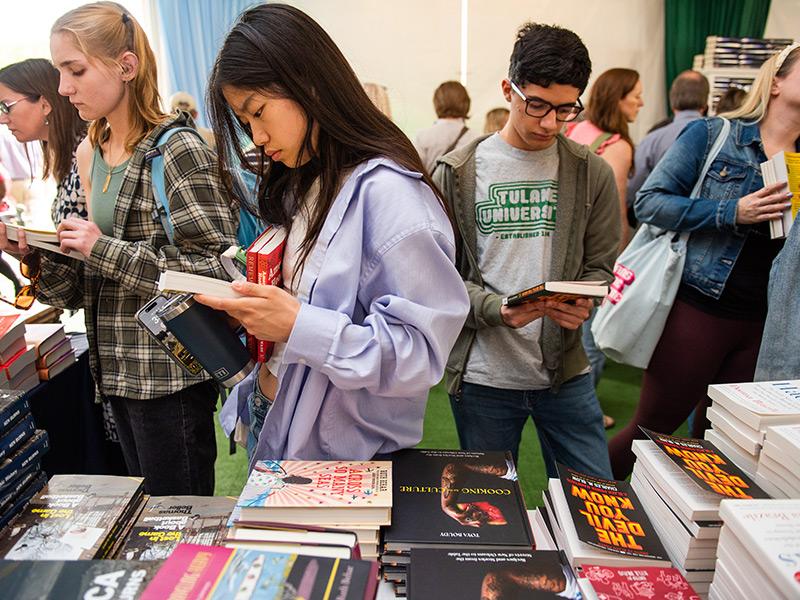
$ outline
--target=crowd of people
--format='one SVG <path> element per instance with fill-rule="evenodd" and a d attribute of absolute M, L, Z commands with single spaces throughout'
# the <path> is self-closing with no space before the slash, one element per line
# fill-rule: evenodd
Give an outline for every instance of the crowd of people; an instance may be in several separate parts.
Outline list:
<path fill-rule="evenodd" d="M 192 134 L 198 104 L 184 92 L 172 96 L 170 114 L 161 109 L 154 53 L 138 21 L 114 2 L 98 2 L 73 9 L 55 21 L 50 36 L 51 60 L 29 59 L 0 69 L 0 120 L 20 142 L 41 142 L 41 176 L 56 179 L 52 214 L 64 256 L 8 240 L 0 223 L 0 248 L 36 269 L 37 295 L 46 304 L 85 311 L 92 374 L 102 401 L 110 406 L 129 473 L 143 476 L 149 494 L 213 494 L 216 451 L 213 419 L 219 391 L 208 376 L 188 376 L 136 325 L 135 314 L 155 294 L 159 272 L 170 269 L 227 280 L 219 255 L 237 242 L 240 208 L 252 204 L 229 174 L 246 171 L 257 181 L 253 206 L 261 223 L 287 228 L 281 287 L 234 281 L 236 300 L 197 295 L 197 301 L 225 312 L 250 335 L 277 343 L 273 361 L 257 368 L 228 396 L 226 408 L 249 417 L 253 459 L 367 459 L 419 443 L 429 390 L 444 376 L 461 447 L 470 450 L 511 450 L 516 459 L 524 425 L 533 419 L 549 477 L 558 463 L 595 476 L 625 478 L 632 468 L 631 444 L 641 426 L 670 434 L 695 411 L 694 434 L 704 429 L 705 388 L 711 382 L 752 380 L 769 313 L 770 266 L 783 245 L 769 236 L 768 221 L 780 216 L 789 198 L 784 185 L 765 187 L 757 165 L 781 150 L 797 151 L 800 138 L 800 47 L 793 45 L 765 62 L 751 92 L 727 113 L 731 131 L 703 182 L 699 198 L 690 196 L 723 119 L 706 117 L 709 83 L 697 71 L 682 72 L 669 90 L 673 117 L 635 145 L 628 130 L 644 104 L 639 72 L 621 67 L 600 74 L 582 105 L 592 69 L 589 51 L 575 32 L 533 22 L 520 27 L 500 90 L 508 106 L 488 111 L 483 134 L 467 128 L 471 100 L 463 84 L 445 81 L 433 93 L 436 122 L 411 142 L 391 119 L 385 87 L 360 83 L 338 47 L 315 21 L 298 9 L 274 3 L 253 6 L 241 15 L 223 42 L 207 85 L 211 129 Z M 508 307 L 502 298 L 543 280 L 613 281 L 613 265 L 640 222 L 691 235 L 678 296 L 645 377 L 637 413 L 608 445 L 596 388 L 605 360 L 589 330 L 595 302 L 546 300 Z M 169 235 L 158 215 L 150 159 L 160 152 L 174 235 Z M 798 279 L 784 269 L 776 293 L 785 294 Z M 163 134 L 181 127 L 160 147 Z M 780 255 L 783 266 L 797 257 Z"/>

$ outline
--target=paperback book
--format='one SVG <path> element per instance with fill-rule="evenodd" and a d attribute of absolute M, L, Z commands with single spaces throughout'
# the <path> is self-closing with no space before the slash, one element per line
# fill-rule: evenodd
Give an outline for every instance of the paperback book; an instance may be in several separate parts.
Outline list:
<path fill-rule="evenodd" d="M 31 412 L 27 400 L 22 392 L 14 390 L 0 390 L 0 432 L 5 432 L 15 423 Z"/>
<path fill-rule="evenodd" d="M 24 442 L 18 450 L 0 462 L 0 489 L 4 489 L 7 484 L 29 469 L 32 465 L 40 463 L 42 456 L 46 453 L 49 448 L 49 440 L 47 432 L 43 430 L 35 430 L 34 435 Z"/>
<path fill-rule="evenodd" d="M 721 405 L 756 431 L 763 431 L 770 425 L 793 423 L 800 423 L 800 380 L 785 380 L 787 381 L 754 382 L 723 384 L 713 384 L 708 387 L 708 396 L 715 402 Z"/>
<path fill-rule="evenodd" d="M 760 165 L 765 186 L 783 182 L 787 184 L 786 189 L 791 195 L 789 202 L 790 206 L 784 210 L 781 219 L 770 220 L 770 233 L 772 238 L 787 238 L 800 207 L 800 153 L 781 151 L 774 155 L 767 161 Z"/>
<path fill-rule="evenodd" d="M 769 498 L 769 495 L 758 486 L 738 467 L 723 454 L 708 440 L 688 439 L 661 434 L 642 428 L 646 435 L 676 464 L 699 486 L 723 497 L 729 498 L 748 499 Z"/>
<path fill-rule="evenodd" d="M 63 255 L 77 260 L 83 262 L 85 258 L 78 252 L 74 251 L 67 253 L 61 250 L 58 235 L 54 230 L 39 230 L 25 227 L 5 222 L 6 234 L 9 240 L 17 242 L 19 238 L 19 231 L 23 230 L 27 244 L 31 246 L 51 252 Z"/>
<path fill-rule="evenodd" d="M 592 565 L 587 564 L 578 569 L 578 575 L 589 581 L 595 598 L 602 598 L 688 600 L 701 600 L 690 584 L 677 569 L 671 568 L 649 567 L 615 567 Z"/>
<path fill-rule="evenodd" d="M 375 597 L 378 582 L 377 563 L 364 561 L 326 558 L 186 544 L 180 544 L 166 561 L 141 596 L 141 600 L 226 600 L 232 598 L 258 598 L 262 600 L 281 600 L 289 598 L 308 600 L 370 600 Z"/>
<path fill-rule="evenodd" d="M 180 543 L 189 543 L 205 545 L 219 545 L 227 534 L 227 521 L 237 499 L 230 497 L 171 496 L 154 496 L 149 499 L 133 526 L 117 558 L 128 560 L 162 560 L 167 558 Z"/>
<path fill-rule="evenodd" d="M 28 440 L 32 437 L 35 431 L 35 426 L 32 415 L 28 413 L 18 422 L 13 425 L 5 432 L 0 435 L 0 462 L 10 456 Z"/>
<path fill-rule="evenodd" d="M 502 304 L 510 307 L 545 299 L 560 302 L 572 302 L 579 298 L 603 298 L 608 292 L 608 285 L 602 281 L 548 281 L 503 298 Z"/>

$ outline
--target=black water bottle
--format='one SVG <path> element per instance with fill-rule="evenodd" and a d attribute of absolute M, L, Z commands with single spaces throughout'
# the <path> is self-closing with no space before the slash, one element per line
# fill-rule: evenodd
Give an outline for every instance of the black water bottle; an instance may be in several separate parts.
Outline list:
<path fill-rule="evenodd" d="M 226 387 L 231 388 L 243 380 L 253 369 L 255 365 L 247 349 L 228 323 L 225 314 L 195 301 L 191 295 L 180 295 L 161 309 L 159 315 L 167 329 L 174 335 L 216 381 Z"/>

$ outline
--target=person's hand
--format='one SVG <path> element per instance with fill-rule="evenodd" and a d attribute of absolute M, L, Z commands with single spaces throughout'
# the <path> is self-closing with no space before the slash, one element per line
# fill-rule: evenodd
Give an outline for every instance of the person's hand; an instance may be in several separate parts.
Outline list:
<path fill-rule="evenodd" d="M 60 249 L 67 254 L 71 251 L 77 251 L 85 257 L 89 257 L 93 247 L 96 242 L 102 234 L 98 226 L 94 222 L 72 217 L 67 219 L 60 223 L 57 229 L 60 243 Z"/>
<path fill-rule="evenodd" d="M 8 253 L 18 259 L 31 251 L 30 247 L 27 244 L 24 230 L 21 228 L 18 229 L 18 242 L 14 242 L 8 239 L 5 224 L 0 222 L 0 250 Z"/>
<path fill-rule="evenodd" d="M 283 342 L 288 340 L 294 326 L 301 303 L 293 296 L 281 288 L 269 285 L 261 285 L 249 282 L 237 281 L 232 284 L 233 290 L 247 297 L 239 298 L 220 298 L 199 294 L 195 296 L 195 300 L 217 310 L 222 310 L 242 324 L 250 334 L 261 340 Z"/>
<path fill-rule="evenodd" d="M 592 300 L 585 298 L 578 298 L 572 303 L 557 302 L 552 300 L 544 300 L 544 314 L 553 320 L 561 327 L 572 330 L 578 329 L 590 316 L 593 305 Z"/>
<path fill-rule="evenodd" d="M 785 210 L 791 206 L 790 200 L 792 196 L 791 192 L 786 192 L 786 182 L 781 182 L 764 187 L 739 199 L 736 209 L 736 224 L 752 224 L 780 218 Z"/>
<path fill-rule="evenodd" d="M 542 301 L 534 301 L 511 307 L 505 306 L 501 306 L 501 316 L 505 324 L 512 328 L 520 328 L 525 326 L 535 320 L 544 316 L 544 305 Z"/>

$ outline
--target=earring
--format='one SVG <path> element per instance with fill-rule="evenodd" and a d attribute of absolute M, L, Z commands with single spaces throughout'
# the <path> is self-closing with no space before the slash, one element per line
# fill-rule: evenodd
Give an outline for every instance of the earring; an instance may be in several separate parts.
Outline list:
<path fill-rule="evenodd" d="M 44 125 L 47 126 L 49 126 L 49 121 L 47 117 L 45 117 L 44 121 Z"/>

